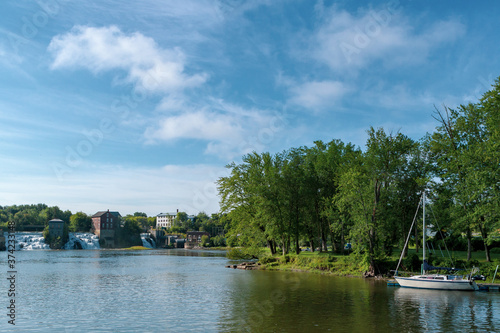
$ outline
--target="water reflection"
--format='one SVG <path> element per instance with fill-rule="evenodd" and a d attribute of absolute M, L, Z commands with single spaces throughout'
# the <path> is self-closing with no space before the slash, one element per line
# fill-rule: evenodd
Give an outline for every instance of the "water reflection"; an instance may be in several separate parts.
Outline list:
<path fill-rule="evenodd" d="M 401 288 L 396 288 L 394 294 L 394 300 L 391 304 L 391 313 L 394 313 L 393 317 L 406 318 L 401 322 L 407 331 L 419 331 L 424 330 L 428 332 L 459 331 L 465 331 L 469 332 L 480 331 L 495 332 L 498 325 L 498 319 L 499 299 L 498 294 L 475 292 L 451 291 L 445 291 L 418 289 Z M 496 324 L 494 320 L 494 312 L 496 312 Z"/>
<path fill-rule="evenodd" d="M 342 332 L 384 331 L 391 328 L 388 319 L 386 289 L 374 288 L 372 283 L 365 280 L 353 278 L 339 278 L 321 275 L 287 272 L 273 272 L 251 271 L 233 277 L 230 288 L 238 289 L 238 296 L 231 299 L 232 316 L 225 317 L 220 325 L 221 331 L 260 332 L 264 331 L 289 332 L 323 332 L 327 331 Z"/>
<path fill-rule="evenodd" d="M 166 250 L 132 251 L 117 250 L 75 251 L 21 251 L 17 254 L 19 277 L 19 327 L 24 331 L 84 332 L 91 331 L 150 332 L 178 331 L 227 332 L 381 332 L 498 331 L 500 323 L 500 293 L 458 292 L 441 292 L 387 287 L 384 281 L 369 280 L 354 278 L 338 278 L 324 275 L 290 272 L 250 271 L 224 268 L 229 262 L 221 251 Z M 0 304 L 6 304 L 6 293 L 0 293 Z M 6 322 L 0 322 L 0 331 L 7 331 Z M 7 280 L 2 280 L 0 287 L 5 291 Z"/>

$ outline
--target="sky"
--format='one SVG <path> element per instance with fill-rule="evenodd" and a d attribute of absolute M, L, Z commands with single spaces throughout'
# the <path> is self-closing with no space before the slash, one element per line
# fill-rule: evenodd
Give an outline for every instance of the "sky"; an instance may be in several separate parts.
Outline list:
<path fill-rule="evenodd" d="M 435 108 L 444 105 L 453 108 L 478 100 L 500 74 L 500 3 L 493 1 L 407 1 L 219 0 L 120 1 L 116 0 L 21 0 L 0 2 L 0 201 L 0 205 L 43 203 L 63 209 L 90 214 L 107 209 L 118 211 L 124 216 L 139 211 L 154 216 L 162 212 L 184 211 L 190 214 L 219 212 L 219 202 L 215 181 L 228 173 L 226 165 L 253 151 L 276 153 L 293 147 L 312 146 L 316 140 L 328 142 L 336 138 L 364 148 L 370 126 L 392 132 L 401 132 L 416 140 L 433 131 L 437 124 L 432 117 Z"/>

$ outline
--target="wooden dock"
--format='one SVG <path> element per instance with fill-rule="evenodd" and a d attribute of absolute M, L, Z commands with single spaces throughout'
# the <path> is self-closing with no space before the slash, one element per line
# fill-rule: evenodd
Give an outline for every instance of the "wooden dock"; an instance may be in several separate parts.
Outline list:
<path fill-rule="evenodd" d="M 478 284 L 479 290 L 480 291 L 494 291 L 499 292 L 500 290 L 500 285 L 498 284 Z"/>

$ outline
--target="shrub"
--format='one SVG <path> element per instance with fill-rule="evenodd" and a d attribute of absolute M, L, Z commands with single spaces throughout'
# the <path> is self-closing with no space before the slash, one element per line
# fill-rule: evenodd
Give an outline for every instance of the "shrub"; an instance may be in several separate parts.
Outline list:
<path fill-rule="evenodd" d="M 227 249 L 226 256 L 227 258 L 232 259 L 249 259 L 248 256 L 248 255 L 243 249 L 239 248 L 232 248 L 228 250 Z"/>
<path fill-rule="evenodd" d="M 231 247 L 235 247 L 238 246 L 238 237 L 236 235 L 232 235 L 227 238 L 227 246 Z"/>
<path fill-rule="evenodd" d="M 417 254 L 413 253 L 410 253 L 407 257 L 403 259 L 403 264 L 406 269 L 412 271 L 419 271 L 421 266 L 421 262 Z"/>
<path fill-rule="evenodd" d="M 500 247 L 494 247 L 496 248 L 492 248 L 490 251 L 490 253 L 495 254 L 500 254 Z"/>
<path fill-rule="evenodd" d="M 290 260 L 290 255 L 287 254 L 285 255 L 279 259 L 281 264 L 289 263 L 291 259 Z"/>
<path fill-rule="evenodd" d="M 482 264 L 480 268 L 480 272 L 479 273 L 487 277 L 490 282 L 493 278 L 496 270 L 497 265 L 499 265 L 500 263 L 498 262 L 493 262 L 495 263 L 490 263 Z M 496 281 L 499 281 L 500 279 L 500 270 L 498 273 L 497 271 Z"/>
<path fill-rule="evenodd" d="M 260 249 L 252 248 L 229 248 L 226 253 L 226 257 L 230 259 L 258 259 L 258 258 L 261 253 Z"/>
<path fill-rule="evenodd" d="M 210 240 L 211 246 L 218 247 L 225 247 L 226 245 L 226 241 L 225 237 L 221 235 L 217 235 L 217 236 L 211 238 Z M 202 239 L 203 241 L 203 236 Z"/>
<path fill-rule="evenodd" d="M 210 242 L 211 244 L 209 237 L 210 236 L 204 235 L 201 238 L 201 246 L 206 247 L 210 246 L 211 245 Z"/>
<path fill-rule="evenodd" d="M 267 256 L 260 258 L 259 261 L 262 265 L 263 264 L 273 263 L 277 261 L 277 258 L 275 257 L 270 256 Z"/>
<path fill-rule="evenodd" d="M 337 261 L 337 258 L 333 255 L 330 254 L 328 257 L 328 262 L 333 262 Z"/>

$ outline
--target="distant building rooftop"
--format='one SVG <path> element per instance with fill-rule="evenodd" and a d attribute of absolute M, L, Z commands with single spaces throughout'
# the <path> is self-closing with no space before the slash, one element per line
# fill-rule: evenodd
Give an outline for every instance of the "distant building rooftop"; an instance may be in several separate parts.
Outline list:
<path fill-rule="evenodd" d="M 177 213 L 161 213 L 157 215 L 158 217 L 171 216 L 177 216 Z"/>
<path fill-rule="evenodd" d="M 115 211 L 111 211 L 107 210 L 109 211 L 99 211 L 92 216 L 93 217 L 99 217 L 103 215 L 108 212 L 116 216 L 117 217 L 121 217 L 120 213 Z"/>

